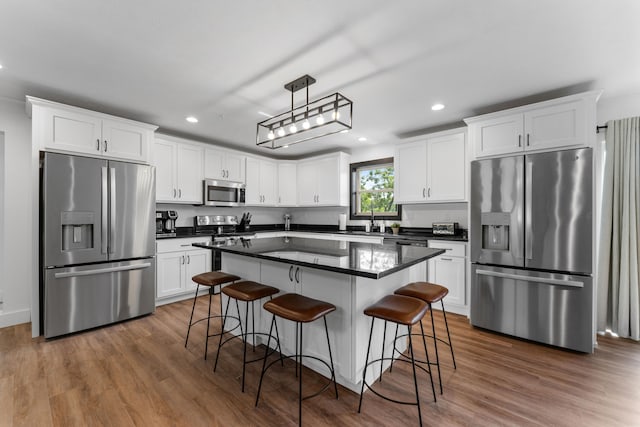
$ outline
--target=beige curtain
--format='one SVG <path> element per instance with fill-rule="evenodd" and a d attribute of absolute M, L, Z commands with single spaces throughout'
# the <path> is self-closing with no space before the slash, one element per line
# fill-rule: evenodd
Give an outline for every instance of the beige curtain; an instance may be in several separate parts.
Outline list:
<path fill-rule="evenodd" d="M 640 340 L 639 246 L 640 214 L 640 137 L 640 116 L 607 122 L 606 134 L 601 224 L 599 244 L 599 264 L 597 302 L 598 314 L 598 331 L 609 329 L 620 336 Z"/>

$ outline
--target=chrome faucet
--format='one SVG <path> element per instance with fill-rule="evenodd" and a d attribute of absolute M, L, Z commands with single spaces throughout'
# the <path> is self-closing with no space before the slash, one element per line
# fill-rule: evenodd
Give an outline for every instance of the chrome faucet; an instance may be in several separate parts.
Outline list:
<path fill-rule="evenodd" d="M 374 211 L 372 207 L 371 209 L 371 214 L 370 227 L 370 231 L 373 232 L 374 226 L 375 225 L 374 220 Z"/>

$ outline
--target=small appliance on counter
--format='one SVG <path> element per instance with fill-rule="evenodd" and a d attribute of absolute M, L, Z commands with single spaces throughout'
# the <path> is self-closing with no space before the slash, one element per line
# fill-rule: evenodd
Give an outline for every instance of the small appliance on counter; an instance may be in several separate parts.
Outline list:
<path fill-rule="evenodd" d="M 439 235 L 452 236 L 461 234 L 461 230 L 459 228 L 459 224 L 456 222 L 439 222 L 437 223 L 432 223 L 432 231 L 433 235 Z"/>
<path fill-rule="evenodd" d="M 347 218 L 346 214 L 342 213 L 340 214 L 339 215 L 339 230 L 342 231 L 346 231 L 346 222 Z"/>
<path fill-rule="evenodd" d="M 284 217 L 284 230 L 286 231 L 290 231 L 291 219 L 291 215 L 289 214 L 285 214 Z"/>
<path fill-rule="evenodd" d="M 172 210 L 167 210 L 165 211 L 156 211 L 156 237 L 176 237 L 176 220 L 178 216 L 177 212 Z"/>

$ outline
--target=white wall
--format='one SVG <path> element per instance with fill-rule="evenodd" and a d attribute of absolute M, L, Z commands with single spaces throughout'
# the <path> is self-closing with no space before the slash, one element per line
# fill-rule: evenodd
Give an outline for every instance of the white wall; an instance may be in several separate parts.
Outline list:
<path fill-rule="evenodd" d="M 4 196 L 5 192 L 4 187 L 5 183 L 4 176 L 5 171 L 4 148 L 4 133 L 0 128 L 0 278 L 3 274 L 4 270 L 4 244 L 1 242 L 5 242 L 4 233 Z M 4 282 L 0 280 L 0 317 L 3 312 Z"/>
<path fill-rule="evenodd" d="M 0 287 L 4 294 L 4 301 L 0 319 L 0 327 L 26 322 L 30 321 L 31 289 L 38 276 L 33 273 L 37 270 L 38 259 L 33 257 L 34 242 L 33 227 L 33 217 L 37 218 L 37 213 L 32 210 L 32 175 L 31 122 L 25 112 L 25 103 L 0 98 L 0 130 L 4 132 L 4 167 L 0 185 L 4 184 L 0 206 L 3 218 L 0 243 L 0 268 Z"/>
<path fill-rule="evenodd" d="M 640 116 L 640 93 L 633 93 L 611 98 L 606 98 L 606 91 L 597 105 L 597 121 L 598 125 L 605 125 L 607 121 L 612 120 Z"/>

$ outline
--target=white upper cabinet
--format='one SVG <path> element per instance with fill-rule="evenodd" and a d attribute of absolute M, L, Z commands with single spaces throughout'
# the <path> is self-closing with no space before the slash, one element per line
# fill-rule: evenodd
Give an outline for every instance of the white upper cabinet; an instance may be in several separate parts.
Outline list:
<path fill-rule="evenodd" d="M 27 97 L 28 102 L 27 106 L 33 118 L 34 139 L 42 148 L 47 150 L 88 155 L 94 157 L 99 157 L 132 161 L 142 163 L 149 163 L 150 149 L 154 131 L 158 127 L 108 115 L 31 97 Z"/>
<path fill-rule="evenodd" d="M 515 153 L 534 151 L 544 151 L 593 145 L 595 126 L 595 104 L 601 92 L 594 91 L 489 114 L 464 120 L 469 125 L 469 135 L 475 158 L 489 157 Z"/>
<path fill-rule="evenodd" d="M 332 154 L 305 159 L 298 162 L 297 179 L 298 202 L 299 206 L 349 206 L 349 155 L 341 152 Z"/>
<path fill-rule="evenodd" d="M 457 202 L 466 200 L 466 139 L 464 130 L 456 130 L 426 136 L 423 140 L 402 144 L 396 148 L 394 160 L 395 178 L 395 185 L 394 192 L 397 203 Z"/>
<path fill-rule="evenodd" d="M 277 205 L 286 207 L 297 205 L 297 167 L 296 162 L 287 162 L 283 161 L 278 163 L 278 198 Z"/>
<path fill-rule="evenodd" d="M 246 205 L 256 205 L 275 206 L 277 203 L 277 163 L 273 161 L 251 157 L 247 157 L 246 162 L 246 186 L 245 201 Z"/>
<path fill-rule="evenodd" d="M 205 160 L 204 173 L 205 179 L 216 179 L 240 182 L 245 182 L 245 168 L 246 156 L 240 154 L 235 152 L 225 150 L 210 148 L 205 148 Z"/>
<path fill-rule="evenodd" d="M 156 202 L 202 204 L 203 190 L 203 165 L 204 149 L 201 145 L 177 142 L 164 139 L 156 138 L 154 146 L 154 159 L 153 163 L 156 168 Z"/>

